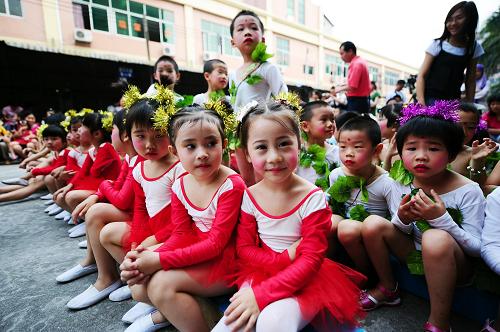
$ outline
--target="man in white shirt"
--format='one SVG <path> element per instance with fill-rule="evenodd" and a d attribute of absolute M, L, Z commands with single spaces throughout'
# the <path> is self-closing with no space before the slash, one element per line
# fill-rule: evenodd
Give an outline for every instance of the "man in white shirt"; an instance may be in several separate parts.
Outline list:
<path fill-rule="evenodd" d="M 389 93 L 386 97 L 386 101 L 393 99 L 396 95 L 400 96 L 403 103 L 406 103 L 407 99 L 406 98 L 405 92 L 404 94 L 403 89 L 404 87 L 406 82 L 403 80 L 398 80 L 394 91 Z"/>

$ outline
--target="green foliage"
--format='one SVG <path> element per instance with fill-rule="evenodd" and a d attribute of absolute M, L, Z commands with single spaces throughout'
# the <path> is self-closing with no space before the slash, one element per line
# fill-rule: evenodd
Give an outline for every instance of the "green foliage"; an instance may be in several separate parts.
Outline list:
<path fill-rule="evenodd" d="M 500 63 L 500 11 L 498 8 L 488 19 L 480 32 L 480 37 L 481 43 L 486 53 L 481 57 L 480 61 L 485 67 L 486 73 L 489 75 L 493 75 L 498 72 L 498 66 Z M 494 91 L 494 89 L 490 89 L 490 93 Z"/>
<path fill-rule="evenodd" d="M 209 98 L 207 98 L 211 101 L 217 101 L 222 98 L 225 98 L 225 94 L 223 90 L 216 90 L 218 91 L 213 91 L 209 94 Z"/>
<path fill-rule="evenodd" d="M 412 183 L 413 181 L 414 176 L 405 168 L 403 163 L 401 160 L 397 160 L 393 164 L 389 173 L 389 176 L 396 181 L 399 182 L 404 185 L 408 185 Z"/>
<path fill-rule="evenodd" d="M 176 102 L 175 107 L 179 109 L 193 104 L 193 95 L 182 95 L 183 98 Z"/>
<path fill-rule="evenodd" d="M 370 214 L 366 211 L 365 207 L 361 204 L 358 204 L 349 210 L 349 218 L 353 220 L 356 220 L 361 222 L 365 220 Z"/>
<path fill-rule="evenodd" d="M 423 220 L 417 220 L 415 223 L 417 228 L 423 233 L 431 228 L 430 224 L 427 221 Z"/>
<path fill-rule="evenodd" d="M 424 269 L 421 251 L 415 250 L 408 254 L 407 259 L 406 257 L 407 266 L 411 274 L 418 275 L 424 275 Z"/>
<path fill-rule="evenodd" d="M 250 85 L 254 85 L 257 84 L 263 80 L 262 76 L 255 74 L 251 75 L 250 75 L 246 78 L 246 82 Z"/>
<path fill-rule="evenodd" d="M 259 42 L 256 46 L 254 50 L 252 52 L 251 57 L 253 61 L 261 63 L 266 61 L 270 58 L 273 57 L 273 54 L 266 53 L 267 45 L 262 42 Z"/>
<path fill-rule="evenodd" d="M 228 90 L 231 98 L 231 104 L 234 105 L 236 101 L 237 86 L 236 86 L 234 81 L 232 81 L 230 86 Z"/>

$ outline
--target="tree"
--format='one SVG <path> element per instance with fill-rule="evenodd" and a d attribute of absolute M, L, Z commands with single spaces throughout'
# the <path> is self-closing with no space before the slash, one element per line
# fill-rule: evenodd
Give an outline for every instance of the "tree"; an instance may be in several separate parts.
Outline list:
<path fill-rule="evenodd" d="M 500 8 L 490 16 L 486 22 L 485 26 L 481 29 L 480 34 L 480 40 L 485 52 L 481 59 L 481 63 L 485 66 L 486 73 L 491 76 L 500 71 Z"/>

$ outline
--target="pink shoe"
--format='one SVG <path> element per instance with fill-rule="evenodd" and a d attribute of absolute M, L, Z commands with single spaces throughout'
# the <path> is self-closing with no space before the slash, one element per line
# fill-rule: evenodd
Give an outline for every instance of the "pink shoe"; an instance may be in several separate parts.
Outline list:
<path fill-rule="evenodd" d="M 396 306 L 401 304 L 401 300 L 397 283 L 394 290 L 389 290 L 380 284 L 375 287 L 382 292 L 385 297 L 383 300 L 378 300 L 371 296 L 368 291 L 364 290 L 360 295 L 360 305 L 364 311 L 370 311 L 375 309 L 381 306 Z"/>
<path fill-rule="evenodd" d="M 424 327 L 424 332 L 451 332 L 451 326 L 449 330 L 445 330 L 438 328 L 440 327 L 435 326 L 428 322 L 425 322 Z"/>

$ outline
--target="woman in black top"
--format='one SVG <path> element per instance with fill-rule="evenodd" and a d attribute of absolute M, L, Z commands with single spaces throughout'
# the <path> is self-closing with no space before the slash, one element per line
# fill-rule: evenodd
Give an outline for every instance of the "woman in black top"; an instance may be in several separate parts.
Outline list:
<path fill-rule="evenodd" d="M 482 47 L 475 39 L 475 32 L 478 21 L 478 11 L 473 1 L 462 1 L 451 8 L 445 20 L 445 27 L 442 36 L 434 40 L 426 51 L 425 58 L 420 70 L 417 80 L 417 101 L 424 105 L 432 105 L 436 99 L 460 99 L 460 87 L 465 79 L 466 95 L 466 100 L 472 102 L 475 94 L 475 71 L 478 57 L 484 53 Z"/>

